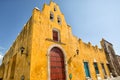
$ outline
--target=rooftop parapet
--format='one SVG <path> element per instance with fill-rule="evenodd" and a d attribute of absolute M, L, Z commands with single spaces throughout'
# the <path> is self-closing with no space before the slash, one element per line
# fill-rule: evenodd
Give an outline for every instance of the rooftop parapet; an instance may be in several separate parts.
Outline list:
<path fill-rule="evenodd" d="M 81 44 L 81 43 L 85 45 L 83 46 L 87 46 L 86 47 L 94 49 L 96 51 L 104 52 L 103 51 L 103 49 L 98 47 L 98 45 L 95 45 L 95 46 L 91 44 L 91 42 L 86 43 L 81 40 L 83 39 L 78 39 L 79 44 Z"/>

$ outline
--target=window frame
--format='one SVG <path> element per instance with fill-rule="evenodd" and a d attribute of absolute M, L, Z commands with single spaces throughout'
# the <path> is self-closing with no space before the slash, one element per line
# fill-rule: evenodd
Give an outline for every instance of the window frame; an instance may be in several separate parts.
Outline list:
<path fill-rule="evenodd" d="M 86 62 L 83 62 L 84 67 L 84 71 L 86 76 L 87 78 L 91 78 L 90 70 L 89 63 L 85 61 Z M 88 75 L 86 75 L 87 74 L 86 71 L 85 67 L 85 63 L 87 63 L 87 65 Z"/>
<path fill-rule="evenodd" d="M 95 71 L 96 74 L 100 74 L 99 68 L 98 67 L 98 63 L 96 62 L 93 63 Z M 96 69 L 97 66 L 97 71 Z M 96 64 L 96 65 L 95 66 L 95 64 Z"/>
<path fill-rule="evenodd" d="M 52 30 L 52 39 L 57 42 L 60 42 L 60 31 L 58 29 L 54 28 Z M 54 39 L 54 32 L 53 31 L 57 32 L 57 40 Z"/>
<path fill-rule="evenodd" d="M 109 72 L 112 73 L 112 71 L 110 65 L 111 64 L 106 64 Z"/>
<path fill-rule="evenodd" d="M 104 63 L 101 63 L 102 71 L 105 77 L 106 74 L 107 75 Z"/>
<path fill-rule="evenodd" d="M 56 12 L 57 11 L 57 7 L 55 5 L 54 7 L 54 12 Z"/>
<path fill-rule="evenodd" d="M 52 22 L 54 19 L 54 14 L 51 10 L 50 12 L 49 18 Z"/>
<path fill-rule="evenodd" d="M 58 14 L 57 18 L 57 22 L 60 26 L 62 24 L 62 20 L 60 16 Z"/>

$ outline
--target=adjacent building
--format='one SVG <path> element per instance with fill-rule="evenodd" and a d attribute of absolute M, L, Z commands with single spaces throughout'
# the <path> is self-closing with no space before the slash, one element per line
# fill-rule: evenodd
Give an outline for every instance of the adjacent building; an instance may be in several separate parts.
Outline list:
<path fill-rule="evenodd" d="M 113 68 L 116 72 L 110 70 L 112 67 L 109 65 L 113 64 L 109 59 L 106 54 L 106 49 L 104 45 L 104 41 L 101 42 L 102 46 L 101 50 L 98 46 L 93 46 L 90 42 L 88 43 L 83 42 L 80 38 L 78 38 L 72 34 L 71 26 L 70 26 L 66 23 L 64 15 L 61 12 L 59 7 L 56 3 L 52 2 L 51 1 L 49 5 L 45 4 L 44 5 L 42 11 L 41 11 L 37 8 L 33 9 L 32 15 L 16 39 L 13 44 L 5 55 L 3 59 L 2 64 L 0 68 L 0 79 L 3 80 L 102 80 L 111 77 L 111 71 L 113 74 L 113 72 L 117 75 L 117 71 Z M 116 62 L 116 60 L 113 61 Z M 118 68 L 117 65 L 116 68 Z"/>
<path fill-rule="evenodd" d="M 120 56 L 118 55 L 116 55 L 118 60 L 120 66 Z"/>
<path fill-rule="evenodd" d="M 120 76 L 120 62 L 118 61 L 119 59 L 120 58 L 116 56 L 113 46 L 111 43 L 103 39 L 102 38 L 101 44 L 104 49 L 105 53 L 106 53 L 106 57 L 109 63 L 108 65 L 110 70 L 110 71 L 114 77 Z"/>

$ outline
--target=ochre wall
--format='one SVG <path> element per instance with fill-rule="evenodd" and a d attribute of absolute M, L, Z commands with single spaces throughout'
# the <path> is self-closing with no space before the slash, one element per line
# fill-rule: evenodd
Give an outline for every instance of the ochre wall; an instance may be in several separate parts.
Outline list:
<path fill-rule="evenodd" d="M 21 76 L 23 75 L 25 76 L 25 80 L 29 80 L 30 78 L 30 58 L 31 50 L 31 46 L 32 40 L 31 42 L 32 36 L 32 31 L 31 27 L 32 25 L 31 18 L 26 25 L 25 25 L 23 29 L 20 33 L 16 39 L 13 44 L 7 52 L 3 58 L 2 64 L 6 65 L 5 66 L 3 72 L 4 70 L 4 73 L 3 80 L 21 80 Z M 24 54 L 21 54 L 21 50 L 19 49 L 22 47 L 26 48 L 25 49 L 23 53 Z"/>
<path fill-rule="evenodd" d="M 71 27 L 67 25 L 63 15 L 60 10 L 57 4 L 56 4 L 52 2 L 51 1 L 50 6 L 45 4 L 42 11 L 41 11 L 36 8 L 33 11 L 33 16 L 32 14 L 33 22 L 33 29 L 32 46 L 31 62 L 30 75 L 30 80 L 40 80 L 38 79 L 44 80 L 48 80 L 49 78 L 49 50 L 52 46 L 56 46 L 62 49 L 65 55 L 65 61 L 67 73 L 67 80 L 69 80 L 69 75 L 71 72 L 73 76 L 72 80 L 86 80 L 85 78 L 85 74 L 83 62 L 86 61 L 89 63 L 89 67 L 92 80 L 96 80 L 96 76 L 95 71 L 93 64 L 93 63 L 95 60 L 98 64 L 98 66 L 101 78 L 103 78 L 103 74 L 101 64 L 99 63 L 103 63 L 108 76 L 109 76 L 109 72 L 106 63 L 107 65 L 107 61 L 103 49 L 99 49 L 97 46 L 93 46 L 89 43 L 87 44 L 83 42 L 76 37 L 72 35 Z M 60 32 L 60 36 L 61 42 L 54 42 L 52 39 L 52 31 L 54 28 L 58 29 Z M 57 18 L 58 14 L 60 16 L 62 21 L 61 25 L 60 26 L 57 22 Z M 54 15 L 54 20 L 52 21 L 49 19 L 50 15 L 50 11 L 52 11 Z M 76 50 L 79 49 L 79 55 L 76 55 Z M 56 11 L 54 11 L 54 6 L 58 7 Z M 71 57 L 71 61 L 72 62 L 68 63 L 70 59 Z"/>
<path fill-rule="evenodd" d="M 5 67 L 2 63 L 0 66 L 0 79 L 3 78 L 4 74 L 4 67 Z"/>

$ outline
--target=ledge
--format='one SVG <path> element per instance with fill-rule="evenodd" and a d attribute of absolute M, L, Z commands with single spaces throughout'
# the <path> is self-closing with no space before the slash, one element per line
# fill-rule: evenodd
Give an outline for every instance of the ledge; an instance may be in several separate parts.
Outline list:
<path fill-rule="evenodd" d="M 60 41 L 55 41 L 49 38 L 44 39 L 51 42 L 53 42 L 59 44 L 66 45 L 66 44 Z"/>

